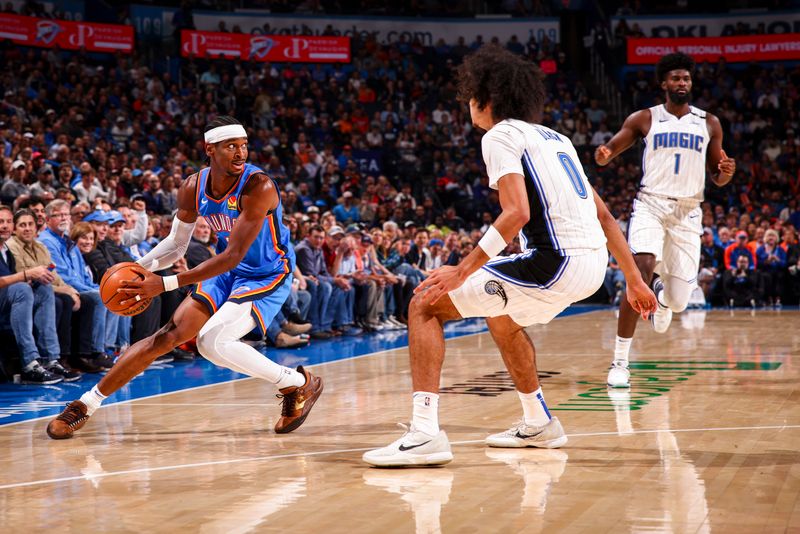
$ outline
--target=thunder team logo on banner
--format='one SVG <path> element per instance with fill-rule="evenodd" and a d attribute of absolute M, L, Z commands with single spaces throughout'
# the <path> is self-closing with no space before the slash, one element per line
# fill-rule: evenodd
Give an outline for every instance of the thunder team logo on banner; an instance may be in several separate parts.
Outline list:
<path fill-rule="evenodd" d="M 57 22 L 50 20 L 42 20 L 37 22 L 37 30 L 36 41 L 44 43 L 46 45 L 50 45 L 63 30 L 63 29 Z"/>
<path fill-rule="evenodd" d="M 255 36 L 250 39 L 250 49 L 249 58 L 264 59 L 275 45 L 275 41 L 269 37 L 263 36 Z"/>

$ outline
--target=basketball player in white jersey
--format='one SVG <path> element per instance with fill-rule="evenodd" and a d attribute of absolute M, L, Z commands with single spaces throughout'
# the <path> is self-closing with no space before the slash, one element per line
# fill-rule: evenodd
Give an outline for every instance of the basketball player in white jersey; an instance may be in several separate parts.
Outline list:
<path fill-rule="evenodd" d="M 636 263 L 645 281 L 652 286 L 660 305 L 650 319 L 656 332 L 663 333 L 668 329 L 673 312 L 682 312 L 687 306 L 699 270 L 701 225 L 701 209 L 707 168 L 713 182 L 718 186 L 725 186 L 735 173 L 735 161 L 727 156 L 722 148 L 723 132 L 718 118 L 689 104 L 692 86 L 693 59 L 681 52 L 663 56 L 656 67 L 656 75 L 666 96 L 665 104 L 637 111 L 626 119 L 621 129 L 608 143 L 597 148 L 595 158 L 598 165 L 605 165 L 640 139 L 645 143 L 642 167 L 643 176 L 628 226 L 628 242 Z M 620 307 L 614 358 L 606 380 L 610 387 L 630 387 L 628 363 L 630 347 L 638 319 L 636 311 L 623 298 Z"/>
<path fill-rule="evenodd" d="M 453 460 L 448 438 L 438 425 L 438 389 L 445 350 L 443 323 L 465 317 L 484 317 L 518 391 L 524 415 L 510 430 L 487 437 L 486 444 L 496 447 L 531 447 L 558 448 L 568 440 L 558 419 L 550 416 L 538 381 L 534 346 L 524 329 L 530 325 L 547 323 L 572 303 L 592 295 L 602 284 L 608 259 L 606 241 L 628 279 L 630 305 L 645 317 L 656 308 L 655 296 L 642 279 L 617 223 L 589 184 L 569 138 L 535 123 L 541 112 L 546 93 L 537 67 L 500 47 L 486 45 L 467 58 L 459 71 L 459 97 L 468 102 L 474 126 L 487 131 L 481 143 L 491 187 L 498 190 L 502 212 L 474 249 L 459 265 L 438 268 L 420 285 L 411 303 L 409 322 L 409 351 L 414 392 L 412 425 L 402 437 L 386 447 L 364 453 L 363 461 L 375 466 L 438 465 Z M 515 236 L 519 235 L 522 253 L 495 258 Z"/>

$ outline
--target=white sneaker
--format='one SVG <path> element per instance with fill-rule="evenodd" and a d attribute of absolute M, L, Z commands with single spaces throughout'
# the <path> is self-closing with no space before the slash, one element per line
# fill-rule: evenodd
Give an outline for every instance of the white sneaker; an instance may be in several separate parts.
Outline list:
<path fill-rule="evenodd" d="M 437 435 L 432 436 L 416 430 L 413 426 L 409 427 L 399 424 L 405 431 L 402 437 L 385 447 L 365 452 L 362 457 L 363 461 L 371 465 L 381 467 L 423 466 L 430 465 L 442 465 L 451 462 L 453 457 L 446 433 L 441 429 Z"/>
<path fill-rule="evenodd" d="M 630 373 L 627 362 L 615 360 L 609 369 L 607 380 L 607 386 L 614 388 L 630 388 Z"/>
<path fill-rule="evenodd" d="M 492 447 L 515 448 L 533 447 L 544 448 L 557 448 L 562 446 L 567 443 L 568 439 L 557 417 L 553 417 L 546 425 L 539 427 L 526 425 L 523 420 L 504 432 L 488 436 L 485 440 L 486 444 Z"/>
<path fill-rule="evenodd" d="M 665 333 L 669 328 L 672 318 L 673 313 L 671 309 L 661 304 L 658 298 L 659 293 L 663 292 L 664 288 L 662 279 L 659 276 L 653 283 L 653 291 L 656 295 L 657 299 L 657 307 L 655 312 L 650 317 L 650 321 L 656 333 Z"/>
<path fill-rule="evenodd" d="M 388 321 L 394 325 L 396 329 L 401 329 L 399 330 L 407 329 L 407 326 L 398 320 L 397 320 L 395 316 L 391 315 L 388 317 Z"/>

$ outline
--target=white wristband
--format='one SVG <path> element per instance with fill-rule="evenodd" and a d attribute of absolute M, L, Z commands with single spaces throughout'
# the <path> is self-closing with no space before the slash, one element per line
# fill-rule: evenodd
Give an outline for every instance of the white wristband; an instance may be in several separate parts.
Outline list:
<path fill-rule="evenodd" d="M 480 240 L 478 244 L 490 259 L 496 256 L 506 248 L 506 242 L 502 236 L 493 225 L 491 225 Z"/>
<path fill-rule="evenodd" d="M 170 276 L 166 276 L 162 278 L 165 291 L 172 291 L 179 288 L 179 284 L 177 275 Z"/>

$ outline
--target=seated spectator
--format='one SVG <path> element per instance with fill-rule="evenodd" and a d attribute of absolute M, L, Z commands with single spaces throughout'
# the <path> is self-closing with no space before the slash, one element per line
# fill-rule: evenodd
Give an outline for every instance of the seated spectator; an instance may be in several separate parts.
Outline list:
<path fill-rule="evenodd" d="M 71 381 L 79 379 L 80 374 L 64 368 L 59 361 L 60 350 L 56 332 L 54 293 L 51 285 L 55 276 L 44 266 L 38 266 L 17 272 L 16 260 L 6 244 L 13 230 L 13 218 L 10 208 L 0 205 L 0 312 L 10 317 L 11 328 L 17 342 L 21 358 L 21 383 L 40 385 L 58 383 L 65 379 Z M 34 220 L 30 217 L 31 225 Z"/>
<path fill-rule="evenodd" d="M 625 290 L 625 278 L 615 258 L 611 255 L 609 255 L 609 259 L 605 277 L 604 276 L 603 286 L 609 298 L 609 303 L 615 305 L 619 305 L 622 294 Z"/>
<path fill-rule="evenodd" d="M 80 298 L 76 290 L 64 282 L 55 270 L 50 253 L 44 245 L 35 239 L 37 234 L 33 214 L 27 210 L 21 210 L 14 214 L 15 235 L 8 240 L 7 245 L 15 257 L 17 272 L 41 266 L 47 268 L 53 275 L 51 286 L 54 292 L 55 314 L 57 336 L 60 346 L 61 364 L 68 369 L 71 350 L 71 333 L 72 313 L 80 309 Z"/>
<path fill-rule="evenodd" d="M 765 232 L 764 237 L 764 243 L 758 247 L 756 254 L 758 269 L 762 277 L 763 295 L 766 304 L 770 306 L 781 306 L 781 297 L 783 289 L 784 275 L 787 264 L 787 255 L 783 248 L 780 247 L 778 234 L 775 230 L 771 229 Z"/>
<path fill-rule="evenodd" d="M 325 263 L 322 248 L 325 237 L 324 229 L 320 226 L 314 226 L 307 237 L 296 246 L 297 267 L 306 279 L 311 297 L 311 301 L 308 318 L 312 325 L 311 337 L 315 339 L 330 339 L 333 335 L 332 328 L 334 313 L 338 306 L 338 301 L 342 295 L 341 291 L 334 292 L 334 279 L 330 274 Z"/>
<path fill-rule="evenodd" d="M 187 263 L 190 270 L 212 257 L 215 253 L 211 242 L 212 236 L 212 229 L 206 220 L 200 215 L 196 221 L 192 236 L 186 254 Z"/>
<path fill-rule="evenodd" d="M 141 197 L 131 197 L 131 205 L 129 210 L 127 207 L 121 207 L 120 213 L 124 213 L 125 225 L 122 236 L 121 245 L 125 247 L 132 247 L 137 245 L 146 239 L 149 220 L 146 211 L 146 206 Z"/>
<path fill-rule="evenodd" d="M 359 222 L 360 220 L 360 211 L 358 206 L 353 201 L 353 193 L 350 191 L 345 191 L 342 195 L 342 202 L 334 207 L 332 211 L 338 223 L 342 225 L 347 225 Z"/>
<path fill-rule="evenodd" d="M 745 256 L 748 260 L 748 266 L 747 268 L 752 270 L 756 268 L 757 262 L 755 256 L 748 245 L 748 234 L 742 230 L 736 233 L 736 241 L 728 246 L 725 250 L 724 256 L 725 266 L 727 270 L 733 269 L 737 264 L 738 257 Z"/>
<path fill-rule="evenodd" d="M 38 196 L 31 196 L 22 202 L 20 202 L 19 209 L 24 209 L 28 210 L 33 214 L 36 224 L 35 231 L 35 235 L 37 235 L 44 229 L 46 225 L 45 204 L 44 199 Z"/>
<path fill-rule="evenodd" d="M 9 178 L 3 182 L 0 192 L 0 201 L 7 205 L 12 205 L 17 198 L 26 195 L 30 195 L 30 189 L 26 184 L 28 172 L 27 164 L 21 160 L 15 160 L 12 164 Z"/>
<path fill-rule="evenodd" d="M 81 302 L 77 334 L 73 329 L 73 344 L 77 341 L 77 349 L 72 351 L 73 359 L 69 365 L 86 372 L 97 372 L 97 368 L 110 369 L 114 361 L 105 355 L 105 321 L 107 309 L 103 305 L 100 297 L 98 284 L 94 282 L 80 252 L 68 235 L 70 227 L 70 215 L 68 202 L 58 199 L 49 203 L 46 207 L 47 227 L 40 235 L 39 239 L 47 248 L 56 267 L 56 271 L 66 283 L 78 291 Z"/>
<path fill-rule="evenodd" d="M 725 301 L 731 307 L 748 305 L 755 308 L 757 300 L 759 296 L 757 273 L 748 267 L 748 259 L 746 255 L 738 255 L 735 267 L 726 271 L 723 276 L 723 293 Z"/>
<path fill-rule="evenodd" d="M 361 334 L 363 329 L 355 325 L 355 316 L 356 310 L 366 306 L 366 302 L 362 304 L 357 302 L 357 292 L 356 287 L 359 283 L 357 278 L 360 274 L 357 270 L 357 261 L 355 253 L 355 242 L 353 237 L 347 236 L 342 238 L 342 234 L 334 234 L 336 246 L 333 256 L 333 262 L 329 271 L 334 276 L 334 280 L 339 279 L 338 289 L 342 294 L 338 301 L 339 306 L 335 313 L 334 328 L 344 335 L 353 336 Z M 365 299 L 366 295 L 361 295 L 361 300 Z M 339 227 L 334 226 L 332 230 Z"/>
<path fill-rule="evenodd" d="M 38 180 L 30 186 L 30 194 L 41 197 L 50 195 L 50 198 L 54 198 L 56 194 L 56 190 L 53 186 L 54 174 L 52 167 L 49 165 L 44 165 L 38 170 L 37 175 Z"/>
<path fill-rule="evenodd" d="M 712 293 L 721 277 L 724 270 L 724 257 L 725 253 L 724 249 L 715 243 L 713 232 L 711 228 L 705 227 L 703 233 L 701 240 L 701 246 L 700 269 L 697 282 L 703 292 L 707 302 L 710 302 Z"/>

